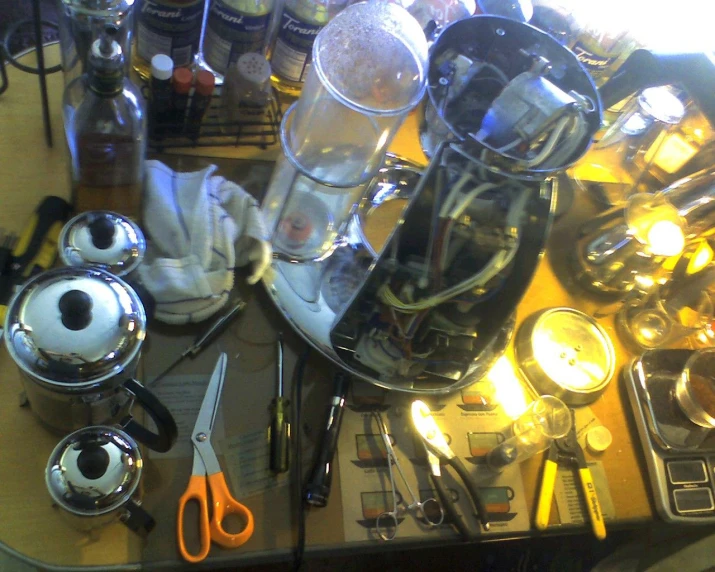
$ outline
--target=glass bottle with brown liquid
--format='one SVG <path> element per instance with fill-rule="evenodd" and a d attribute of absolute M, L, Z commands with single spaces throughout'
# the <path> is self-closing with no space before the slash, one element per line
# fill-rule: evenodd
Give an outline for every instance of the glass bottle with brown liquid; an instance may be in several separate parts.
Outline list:
<path fill-rule="evenodd" d="M 124 57 L 120 46 L 113 38 L 113 29 L 108 29 L 91 45 L 87 72 L 68 85 L 63 102 L 65 131 L 71 157 L 72 201 L 75 212 L 104 209 L 115 211 L 137 220 L 141 217 L 143 177 L 147 126 L 143 98 L 137 87 L 124 74 Z"/>

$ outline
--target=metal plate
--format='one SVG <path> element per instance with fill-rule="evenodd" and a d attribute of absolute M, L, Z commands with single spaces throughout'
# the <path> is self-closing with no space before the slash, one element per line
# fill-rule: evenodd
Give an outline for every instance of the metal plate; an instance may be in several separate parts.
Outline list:
<path fill-rule="evenodd" d="M 515 349 L 517 362 L 528 379 L 540 393 L 555 395 L 570 405 L 584 405 L 595 401 L 605 390 L 615 371 L 615 353 L 610 338 L 600 325 L 588 315 L 570 308 L 551 308 L 529 317 L 520 328 L 515 339 Z"/>

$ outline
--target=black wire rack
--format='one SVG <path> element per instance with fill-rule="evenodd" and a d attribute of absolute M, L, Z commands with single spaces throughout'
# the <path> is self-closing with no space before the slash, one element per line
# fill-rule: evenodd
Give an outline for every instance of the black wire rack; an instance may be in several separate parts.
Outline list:
<path fill-rule="evenodd" d="M 234 114 L 238 119 L 234 121 L 226 120 L 223 116 L 222 102 L 220 90 L 214 94 L 199 126 L 189 126 L 185 116 L 183 121 L 156 122 L 150 119 L 149 138 L 149 147 L 158 153 L 167 148 L 229 146 L 255 146 L 263 149 L 279 143 L 282 114 L 280 102 L 277 91 L 273 89 L 273 95 L 263 108 L 241 104 Z M 186 108 L 191 109 L 191 96 Z"/>

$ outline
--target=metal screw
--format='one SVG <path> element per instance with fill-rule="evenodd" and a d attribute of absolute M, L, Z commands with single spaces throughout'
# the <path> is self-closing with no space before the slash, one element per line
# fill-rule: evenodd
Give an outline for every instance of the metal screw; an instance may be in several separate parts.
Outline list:
<path fill-rule="evenodd" d="M 202 442 L 206 441 L 208 437 L 207 437 L 206 433 L 202 432 L 199 432 L 195 437 L 195 438 L 198 442 Z"/>
<path fill-rule="evenodd" d="M 572 358 L 568 360 L 568 364 L 572 366 L 574 366 L 576 364 L 576 360 L 573 358 Z"/>
<path fill-rule="evenodd" d="M 449 84 L 449 80 L 445 77 L 440 77 L 438 81 L 439 84 L 443 86 L 447 86 Z"/>
<path fill-rule="evenodd" d="M 495 31 L 498 36 L 503 36 L 506 34 L 505 30 L 501 28 L 497 28 L 496 31 Z"/>

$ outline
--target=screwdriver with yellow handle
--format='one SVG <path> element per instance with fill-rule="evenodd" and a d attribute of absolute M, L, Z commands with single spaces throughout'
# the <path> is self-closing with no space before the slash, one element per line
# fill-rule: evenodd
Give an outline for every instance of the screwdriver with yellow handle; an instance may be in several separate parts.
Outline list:
<path fill-rule="evenodd" d="M 593 478 L 582 449 L 577 439 L 574 413 L 571 409 L 572 421 L 571 429 L 567 435 L 552 442 L 547 454 L 543 469 L 535 519 L 535 525 L 537 529 L 544 530 L 548 527 L 558 466 L 560 461 L 566 461 L 577 465 L 580 482 L 594 534 L 600 540 L 606 539 L 606 530 L 601 507 Z"/>
<path fill-rule="evenodd" d="M 71 211 L 71 205 L 62 198 L 55 196 L 46 196 L 40 203 L 22 230 L 10 254 L 10 260 L 0 278 L 0 335 L 2 334 L 7 306 L 17 286 L 36 274 L 53 266 L 57 257 L 59 235 Z"/>

